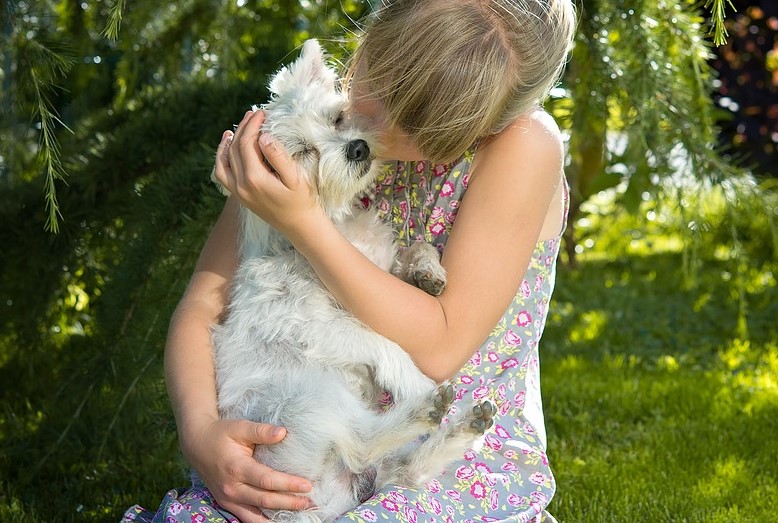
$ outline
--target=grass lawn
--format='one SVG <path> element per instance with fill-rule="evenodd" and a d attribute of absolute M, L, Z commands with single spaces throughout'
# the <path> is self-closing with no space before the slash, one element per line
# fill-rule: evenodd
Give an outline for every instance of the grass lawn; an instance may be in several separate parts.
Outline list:
<path fill-rule="evenodd" d="M 743 306 L 733 289 L 732 262 L 705 261 L 699 271 L 697 288 L 685 289 L 680 254 L 669 252 L 657 254 L 593 255 L 582 263 L 579 271 L 559 274 L 556 299 L 541 349 L 542 383 L 548 428 L 549 452 L 559 488 L 549 510 L 562 522 L 755 522 L 778 521 L 778 293 L 773 267 L 748 267 L 742 281 L 748 309 L 747 323 L 738 323 L 738 308 Z"/>
<path fill-rule="evenodd" d="M 549 452 L 559 488 L 549 510 L 562 522 L 778 522 L 778 265 L 773 262 L 748 264 L 726 256 L 701 256 L 694 287 L 683 278 L 684 256 L 667 236 L 641 231 L 638 248 L 599 236 L 596 245 L 582 254 L 578 270 L 560 268 L 555 296 L 541 349 L 542 383 L 548 432 Z M 197 251 L 194 240 L 153 263 L 129 305 L 121 285 L 94 304 L 95 325 L 71 336 L 67 343 L 46 341 L 37 348 L 18 347 L 11 333 L 0 337 L 0 381 L 5 381 L 0 419 L 0 522 L 9 523 L 87 521 L 117 521 L 124 508 L 136 502 L 155 507 L 168 488 L 186 484 L 162 381 L 161 354 L 168 317 L 186 281 Z M 101 320 L 99 307 L 128 307 L 114 327 Z M 614 237 L 631 237 L 630 226 L 613 221 L 601 224 Z M 191 238 L 205 232 L 205 227 L 189 221 L 178 237 Z M 140 256 L 149 250 L 142 242 L 137 249 Z M 107 340 L 119 340 L 109 351 Z"/>

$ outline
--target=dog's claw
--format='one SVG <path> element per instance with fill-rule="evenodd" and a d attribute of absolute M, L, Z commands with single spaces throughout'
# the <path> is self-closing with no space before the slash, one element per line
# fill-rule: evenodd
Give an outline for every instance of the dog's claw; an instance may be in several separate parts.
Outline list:
<path fill-rule="evenodd" d="M 416 271 L 413 275 L 416 285 L 427 293 L 433 296 L 439 296 L 444 290 L 446 285 L 446 281 L 435 276 L 430 271 Z"/>
<path fill-rule="evenodd" d="M 434 410 L 429 412 L 429 418 L 436 424 L 440 424 L 443 418 L 448 412 L 454 398 L 454 390 L 452 385 L 448 384 L 444 384 L 437 388 L 433 402 Z"/>
<path fill-rule="evenodd" d="M 470 427 L 475 433 L 480 435 L 484 433 L 492 427 L 494 423 L 493 418 L 496 412 L 496 408 L 494 404 L 488 401 L 483 402 L 472 407 L 472 413 L 474 417 L 470 424 Z"/>

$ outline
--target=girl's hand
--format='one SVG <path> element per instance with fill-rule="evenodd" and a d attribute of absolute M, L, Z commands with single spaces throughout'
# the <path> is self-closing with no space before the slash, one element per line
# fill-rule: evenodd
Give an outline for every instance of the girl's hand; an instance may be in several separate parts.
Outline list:
<path fill-rule="evenodd" d="M 298 166 L 279 145 L 272 141 L 268 134 L 259 134 L 264 120 L 264 113 L 248 111 L 234 134 L 228 131 L 224 133 L 218 151 L 214 175 L 222 185 L 239 199 L 240 203 L 277 229 L 285 234 L 304 229 L 314 221 L 322 218 L 323 212 L 317 201 L 316 192 Z"/>
<path fill-rule="evenodd" d="M 312 507 L 311 500 L 295 494 L 304 494 L 311 491 L 311 483 L 302 478 L 276 471 L 256 461 L 253 457 L 254 446 L 276 444 L 286 436 L 284 428 L 242 420 L 214 420 L 205 424 L 196 432 L 192 432 L 188 438 L 182 438 L 182 449 L 218 503 L 244 523 L 251 523 L 267 521 L 260 509 L 303 510 Z"/>

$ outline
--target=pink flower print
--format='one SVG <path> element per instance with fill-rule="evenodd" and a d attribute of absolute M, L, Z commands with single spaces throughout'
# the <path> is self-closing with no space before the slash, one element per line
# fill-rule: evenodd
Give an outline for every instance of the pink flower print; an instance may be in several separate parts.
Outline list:
<path fill-rule="evenodd" d="M 539 503 L 544 505 L 548 502 L 548 498 L 546 494 L 543 492 L 539 491 L 535 491 L 530 494 L 530 497 L 534 502 Z"/>
<path fill-rule="evenodd" d="M 503 341 L 510 347 L 517 347 L 521 345 L 522 341 L 521 337 L 516 333 L 514 331 L 508 330 L 503 337 Z"/>
<path fill-rule="evenodd" d="M 429 227 L 429 231 L 435 236 L 439 236 L 445 232 L 445 226 L 441 223 L 435 223 Z"/>
<path fill-rule="evenodd" d="M 507 414 L 511 407 L 511 403 L 508 401 L 503 401 L 499 406 L 499 413 L 502 417 L 503 416 Z"/>
<path fill-rule="evenodd" d="M 415 504 L 416 508 L 419 513 L 426 514 L 426 510 L 424 508 L 421 504 L 421 503 L 417 501 Z"/>
<path fill-rule="evenodd" d="M 208 516 L 212 514 L 212 512 L 210 508 L 206 506 L 205 506 L 198 508 L 199 512 L 200 512 L 205 515 Z"/>
<path fill-rule="evenodd" d="M 522 390 L 514 396 L 514 404 L 517 409 L 523 409 L 525 405 L 526 397 L 526 390 Z"/>
<path fill-rule="evenodd" d="M 510 494 L 507 499 L 508 504 L 515 507 L 520 507 L 528 505 L 528 498 L 515 494 Z"/>
<path fill-rule="evenodd" d="M 456 212 L 447 212 L 444 217 L 447 223 L 452 224 L 453 224 L 456 218 L 458 213 Z"/>
<path fill-rule="evenodd" d="M 459 200 L 453 199 L 448 203 L 449 208 L 453 210 L 458 208 L 460 204 Z"/>
<path fill-rule="evenodd" d="M 504 369 L 514 368 L 518 367 L 519 364 L 517 359 L 515 358 L 509 358 L 502 363 L 501 366 Z"/>
<path fill-rule="evenodd" d="M 409 507 L 405 507 L 403 511 L 406 521 L 410 523 L 416 523 L 417 521 L 417 514 L 415 510 Z"/>
<path fill-rule="evenodd" d="M 435 164 L 432 169 L 433 172 L 436 177 L 440 177 L 446 174 L 446 173 L 448 169 L 446 164 Z"/>
<path fill-rule="evenodd" d="M 484 398 L 488 396 L 489 392 L 489 388 L 481 386 L 483 387 L 479 387 L 473 391 L 472 395 L 474 400 L 479 400 Z"/>
<path fill-rule="evenodd" d="M 491 351 L 487 354 L 487 358 L 490 362 L 494 363 L 498 361 L 499 361 L 499 357 L 495 352 L 491 352 Z"/>
<path fill-rule="evenodd" d="M 555 259 L 555 257 L 549 256 L 545 258 L 545 265 L 547 266 L 551 266 L 553 263 Z"/>
<path fill-rule="evenodd" d="M 511 437 L 509 433 L 505 428 L 498 424 L 496 424 L 495 427 L 495 433 L 501 438 L 506 439 L 510 439 L 510 436 Z M 514 454 L 515 456 L 515 451 L 508 451 Z M 506 452 L 506 457 L 508 457 L 507 453 Z"/>
<path fill-rule="evenodd" d="M 467 461 L 474 461 L 476 457 L 475 452 L 472 450 L 467 450 L 464 455 L 464 459 Z"/>
<path fill-rule="evenodd" d="M 544 277 L 541 275 L 536 275 L 535 278 L 535 291 L 539 291 L 543 289 L 542 288 L 544 281 Z"/>
<path fill-rule="evenodd" d="M 443 215 L 444 213 L 443 207 L 438 206 L 433 207 L 433 208 L 429 218 L 430 221 L 436 221 L 440 219 Z"/>
<path fill-rule="evenodd" d="M 467 385 L 474 383 L 474 380 L 472 376 L 468 375 L 464 375 L 460 376 L 460 382 Z"/>
<path fill-rule="evenodd" d="M 525 327 L 531 324 L 532 318 L 528 311 L 524 310 L 518 314 L 516 318 L 516 322 L 519 327 Z"/>
<path fill-rule="evenodd" d="M 382 212 L 387 212 L 390 210 L 390 206 L 389 201 L 383 198 L 378 201 L 378 209 Z"/>
<path fill-rule="evenodd" d="M 393 501 L 389 499 L 384 499 L 381 503 L 384 508 L 390 512 L 396 513 L 399 509 L 399 506 Z"/>
<path fill-rule="evenodd" d="M 403 220 L 407 219 L 408 215 L 408 202 L 406 201 L 401 201 L 399 205 L 400 213 Z"/>
<path fill-rule="evenodd" d="M 508 450 L 504 452 L 504 457 L 507 459 L 516 459 L 518 456 L 517 452 L 513 450 Z"/>
<path fill-rule="evenodd" d="M 440 482 L 436 479 L 434 479 L 428 482 L 427 481 L 426 487 L 428 491 L 432 493 L 436 493 L 440 492 L 441 488 L 442 488 Z"/>
<path fill-rule="evenodd" d="M 177 519 L 173 516 L 167 516 L 165 520 L 165 523 L 177 523 Z"/>
<path fill-rule="evenodd" d="M 432 509 L 435 514 L 440 515 L 442 514 L 442 506 L 439 501 L 435 498 L 430 499 L 430 505 Z"/>
<path fill-rule="evenodd" d="M 403 172 L 405 167 L 403 163 L 402 162 L 398 162 L 397 164 L 396 171 L 397 173 L 401 173 Z"/>
<path fill-rule="evenodd" d="M 476 481 L 471 485 L 470 492 L 473 497 L 477 499 L 483 499 L 486 497 L 487 487 L 482 481 Z"/>
<path fill-rule="evenodd" d="M 387 497 L 392 500 L 399 504 L 403 505 L 407 505 L 408 503 L 408 499 L 404 495 L 399 492 L 395 491 L 391 491 L 388 495 Z"/>
<path fill-rule="evenodd" d="M 545 465 L 548 466 L 549 462 L 547 456 L 545 452 L 540 451 L 539 454 L 541 458 L 541 462 Z"/>
<path fill-rule="evenodd" d="M 505 383 L 502 383 L 498 386 L 497 391 L 497 397 L 502 400 L 506 399 L 507 395 L 507 387 Z"/>
<path fill-rule="evenodd" d="M 416 172 L 418 173 L 422 173 L 426 169 L 426 165 L 424 161 L 418 161 L 420 162 L 416 162 L 415 169 Z"/>
<path fill-rule="evenodd" d="M 501 466 L 501 470 L 502 470 L 506 472 L 514 472 L 518 471 L 518 467 L 512 462 L 506 462 Z"/>
<path fill-rule="evenodd" d="M 206 519 L 204 515 L 202 514 L 193 514 L 191 517 L 191 523 L 205 523 Z"/>
<path fill-rule="evenodd" d="M 542 485 L 547 481 L 547 477 L 543 474 L 540 472 L 535 471 L 528 479 L 531 482 L 537 485 Z"/>
<path fill-rule="evenodd" d="M 466 188 L 469 186 L 470 174 L 469 172 L 463 176 L 462 183 L 463 187 Z"/>
<path fill-rule="evenodd" d="M 473 470 L 470 466 L 461 466 L 456 470 L 455 475 L 458 479 L 464 480 L 474 478 L 475 474 Z"/>
<path fill-rule="evenodd" d="M 486 464 L 482 462 L 479 462 L 475 464 L 475 468 L 479 473 L 484 474 L 491 474 L 491 470 Z"/>
<path fill-rule="evenodd" d="M 425 207 L 427 207 L 431 206 L 435 199 L 435 196 L 433 192 L 430 192 L 426 194 L 424 202 Z"/>
<path fill-rule="evenodd" d="M 495 511 L 498 507 L 499 501 L 499 497 L 497 489 L 492 489 L 490 493 L 490 508 Z"/>
<path fill-rule="evenodd" d="M 179 502 L 178 501 L 174 501 L 174 502 L 170 504 L 167 511 L 169 515 L 175 516 L 182 512 L 184 509 L 183 505 Z"/>
<path fill-rule="evenodd" d="M 467 390 L 463 388 L 459 388 L 461 389 L 457 389 L 455 396 L 456 401 L 461 401 L 465 396 L 467 392 Z"/>
<path fill-rule="evenodd" d="M 486 436 L 484 441 L 486 446 L 493 450 L 498 451 L 502 448 L 503 444 L 499 439 L 494 436 L 490 434 Z"/>
<path fill-rule="evenodd" d="M 449 498 L 450 499 L 457 501 L 461 501 L 461 496 L 460 492 L 453 490 L 446 490 L 446 494 Z"/>
<path fill-rule="evenodd" d="M 446 181 L 443 185 L 440 191 L 440 195 L 444 197 L 446 197 L 451 196 L 454 192 L 454 184 L 450 181 Z"/>
<path fill-rule="evenodd" d="M 526 299 L 530 297 L 531 293 L 529 284 L 526 279 L 523 279 L 521 283 L 520 288 L 519 290 L 522 297 Z"/>
<path fill-rule="evenodd" d="M 482 360 L 482 356 L 480 351 L 476 351 L 471 357 L 468 363 L 477 367 L 481 365 Z"/>
<path fill-rule="evenodd" d="M 361 517 L 366 521 L 373 523 L 377 521 L 377 517 L 376 513 L 370 510 L 366 509 L 360 512 Z"/>

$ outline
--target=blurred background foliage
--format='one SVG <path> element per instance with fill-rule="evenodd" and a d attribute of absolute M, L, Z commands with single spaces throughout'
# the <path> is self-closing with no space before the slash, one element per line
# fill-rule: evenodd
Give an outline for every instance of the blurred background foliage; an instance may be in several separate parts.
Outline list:
<path fill-rule="evenodd" d="M 295 50 L 307 37 L 319 37 L 336 60 L 342 60 L 354 43 L 349 37 L 370 6 L 363 0 L 184 0 L 175 2 L 74 0 L 5 0 L 0 6 L 0 321 L 0 521 L 101 521 L 118 519 L 123 508 L 137 501 L 153 506 L 168 488 L 182 484 L 184 476 L 162 378 L 162 356 L 167 323 L 223 200 L 208 180 L 220 132 L 237 122 L 250 104 L 265 101 L 267 75 L 295 56 Z M 574 200 L 564 259 L 570 267 L 606 256 L 624 261 L 653 251 L 675 253 L 663 263 L 685 290 L 713 284 L 704 271 L 713 262 L 718 274 L 726 271 L 724 307 L 731 307 L 737 336 L 776 336 L 762 320 L 776 311 L 750 302 L 756 280 L 768 289 L 776 287 L 770 272 L 776 258 L 778 205 L 775 182 L 775 50 L 776 15 L 740 5 L 736 15 L 725 0 L 712 0 L 706 8 L 693 1 L 579 1 L 580 22 L 576 45 L 563 82 L 547 104 L 568 136 L 568 174 Z M 714 8 L 727 15 L 728 44 L 715 49 L 709 41 Z M 756 76 L 762 78 L 760 102 L 749 102 Z"/>

